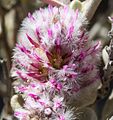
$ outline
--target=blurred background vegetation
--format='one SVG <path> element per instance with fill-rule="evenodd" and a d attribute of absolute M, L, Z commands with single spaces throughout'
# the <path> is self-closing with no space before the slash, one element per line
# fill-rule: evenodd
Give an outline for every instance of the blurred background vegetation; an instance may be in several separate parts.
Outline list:
<path fill-rule="evenodd" d="M 11 58 L 14 46 L 15 46 L 17 40 L 17 36 L 19 28 L 23 19 L 27 16 L 28 12 L 32 12 L 41 7 L 43 7 L 48 6 L 39 0 L 0 0 L 0 104 L 1 120 L 12 120 L 15 118 L 12 118 L 12 111 L 10 105 L 10 98 L 12 94 L 11 84 L 12 82 L 11 78 L 9 76 L 11 65 Z M 101 40 L 102 42 L 103 47 L 108 44 L 109 44 L 109 37 L 107 36 L 108 32 L 110 29 L 110 24 L 108 20 L 108 16 L 112 16 L 113 14 L 113 0 L 102 0 L 102 1 L 91 22 L 88 26 L 88 30 L 90 31 L 90 36 L 89 36 L 91 40 Z M 105 107 L 100 108 L 99 113 L 98 111 L 99 120 L 103 120 L 107 117 L 113 113 L 112 107 L 109 107 L 113 105 L 113 100 L 111 101 L 107 101 L 105 98 L 102 102 L 101 100 L 102 106 L 104 105 Z M 106 104 L 111 104 L 107 107 L 106 109 Z"/>

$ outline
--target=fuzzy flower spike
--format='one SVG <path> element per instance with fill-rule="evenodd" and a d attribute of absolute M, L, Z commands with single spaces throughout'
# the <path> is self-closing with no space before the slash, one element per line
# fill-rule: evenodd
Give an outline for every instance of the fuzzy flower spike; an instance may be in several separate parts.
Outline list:
<path fill-rule="evenodd" d="M 88 40 L 88 34 L 83 26 L 86 24 L 85 19 L 82 15 L 82 13 L 77 10 L 75 11 L 67 7 L 62 7 L 58 8 L 49 6 L 48 8 L 42 9 L 35 11 L 32 15 L 29 13 L 27 18 L 25 18 L 22 24 L 18 37 L 18 42 L 14 50 L 12 70 L 12 76 L 16 78 L 18 82 L 14 86 L 16 93 L 21 95 L 23 99 L 23 104 L 13 110 L 15 111 L 14 115 L 20 120 L 75 120 L 76 117 L 72 108 L 67 104 L 76 99 L 81 90 L 88 87 L 93 85 L 92 88 L 97 89 L 99 82 L 99 77 L 98 73 L 97 64 L 99 57 L 99 49 L 100 43 L 94 43 Z"/>

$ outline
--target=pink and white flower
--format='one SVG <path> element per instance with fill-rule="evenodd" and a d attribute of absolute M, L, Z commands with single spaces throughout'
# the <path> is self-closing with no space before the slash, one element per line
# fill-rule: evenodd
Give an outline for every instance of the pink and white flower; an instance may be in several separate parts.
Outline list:
<path fill-rule="evenodd" d="M 86 24 L 86 19 L 82 15 L 82 13 L 77 10 L 75 11 L 67 7 L 62 7 L 58 8 L 49 6 L 48 8 L 35 11 L 32 15 L 29 13 L 27 18 L 23 21 L 22 26 L 19 32 L 18 38 L 18 42 L 14 50 L 13 60 L 12 75 L 21 81 L 19 84 L 15 86 L 16 90 L 22 94 L 24 94 L 24 99 L 25 103 L 24 104 L 23 109 L 30 111 L 32 110 L 36 112 L 35 115 L 38 114 L 41 119 L 56 120 L 71 120 L 74 118 L 71 109 L 66 109 L 68 108 L 65 101 L 74 95 L 82 89 L 94 83 L 99 80 L 98 70 L 97 67 L 97 63 L 99 59 L 99 49 L 100 43 L 94 43 L 88 40 L 88 34 L 83 26 Z M 20 113 L 15 115 L 20 119 Z M 23 113 L 23 118 L 25 115 Z M 27 115 L 30 117 L 30 114 Z M 41 118 L 43 114 L 43 118 Z"/>

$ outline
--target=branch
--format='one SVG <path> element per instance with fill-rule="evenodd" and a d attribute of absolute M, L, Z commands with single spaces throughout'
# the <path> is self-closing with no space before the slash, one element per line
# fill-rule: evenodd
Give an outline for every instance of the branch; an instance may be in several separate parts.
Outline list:
<path fill-rule="evenodd" d="M 64 6 L 66 5 L 56 0 L 43 0 L 41 1 L 51 5 L 61 7 L 59 6 Z"/>
<path fill-rule="evenodd" d="M 97 8 L 101 2 L 103 0 L 85 0 L 87 1 L 83 2 L 83 7 L 84 7 L 83 11 L 83 15 L 87 18 L 88 21 L 90 21 L 95 13 Z"/>

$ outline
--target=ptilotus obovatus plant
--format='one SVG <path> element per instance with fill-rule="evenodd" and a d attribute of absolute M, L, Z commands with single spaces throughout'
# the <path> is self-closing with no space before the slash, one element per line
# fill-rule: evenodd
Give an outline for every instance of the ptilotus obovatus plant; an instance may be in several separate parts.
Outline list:
<path fill-rule="evenodd" d="M 71 106 L 71 103 L 74 103 L 76 101 L 84 101 L 84 105 L 89 103 L 85 103 L 89 96 L 84 96 L 87 94 L 93 94 L 94 91 L 96 91 L 100 83 L 98 70 L 97 68 L 97 64 L 99 60 L 100 42 L 95 43 L 88 40 L 88 33 L 85 28 L 86 24 L 86 19 L 82 13 L 78 9 L 75 11 L 68 7 L 62 7 L 58 8 L 49 6 L 48 8 L 42 9 L 36 11 L 32 14 L 29 13 L 22 23 L 22 26 L 19 32 L 18 38 L 18 42 L 14 50 L 12 70 L 11 72 L 13 77 L 18 81 L 14 84 L 14 88 L 17 95 L 13 96 L 11 103 L 13 107 L 14 111 L 14 115 L 20 120 L 76 120 L 75 106 Z M 91 92 L 86 93 L 87 89 Z"/>

